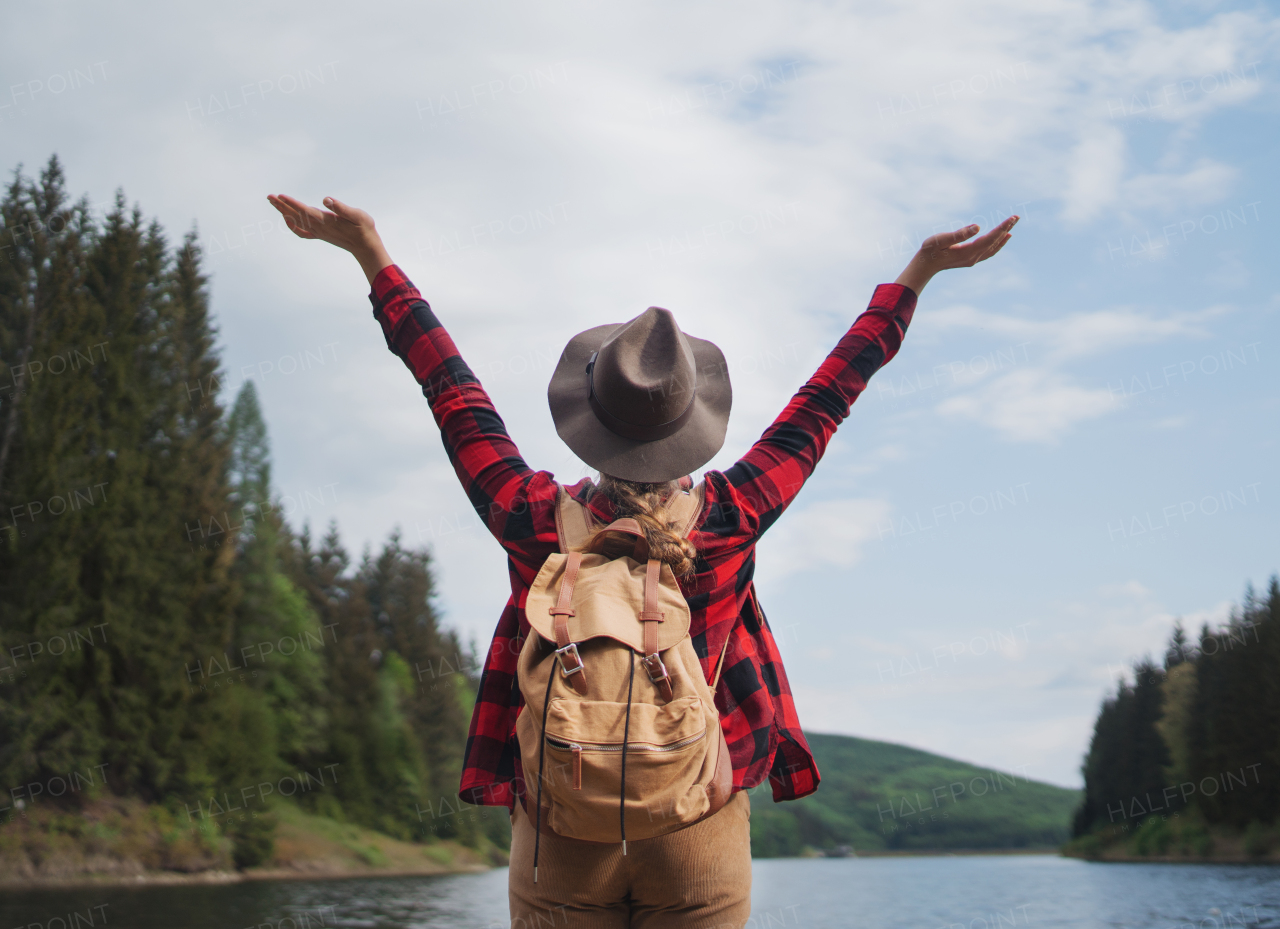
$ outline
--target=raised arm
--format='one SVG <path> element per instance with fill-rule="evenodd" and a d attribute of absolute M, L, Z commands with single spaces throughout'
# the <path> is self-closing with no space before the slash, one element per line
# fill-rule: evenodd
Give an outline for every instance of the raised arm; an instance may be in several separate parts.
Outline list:
<path fill-rule="evenodd" d="M 517 561 L 534 570 L 557 546 L 554 517 L 555 483 L 550 473 L 533 471 L 523 460 L 488 395 L 460 355 L 454 343 L 416 287 L 391 260 L 368 214 L 329 198 L 323 202 L 334 212 L 321 211 L 286 196 L 268 198 L 284 216 L 289 228 L 303 238 L 318 238 L 349 251 L 356 257 L 369 280 L 374 314 L 381 326 L 389 349 L 401 358 L 419 383 L 440 429 L 445 449 L 471 504 L 489 530 Z"/>
<path fill-rule="evenodd" d="M 897 354 L 913 315 L 918 295 L 934 274 L 949 268 L 969 267 L 996 254 L 1010 238 L 1015 215 L 976 240 L 977 225 L 928 238 L 895 283 L 878 285 L 866 311 L 859 316 L 815 373 L 743 458 L 725 472 L 729 493 L 736 503 L 733 514 L 725 514 L 737 531 L 756 539 L 769 528 L 791 503 L 820 460 L 837 427 L 845 418 L 872 375 Z"/>

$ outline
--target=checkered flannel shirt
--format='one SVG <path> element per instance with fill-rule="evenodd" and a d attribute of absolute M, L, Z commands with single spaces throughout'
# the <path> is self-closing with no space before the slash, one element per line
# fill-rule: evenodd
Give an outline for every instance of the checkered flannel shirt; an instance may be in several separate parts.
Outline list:
<path fill-rule="evenodd" d="M 695 573 L 679 580 L 691 609 L 691 637 L 708 681 L 727 638 L 725 665 L 714 697 L 732 758 L 734 791 L 754 787 L 769 777 L 775 801 L 804 797 L 817 789 L 821 777 L 801 729 L 777 645 L 754 593 L 755 544 L 796 496 L 872 374 L 896 354 L 913 315 L 916 293 L 901 285 L 879 285 L 869 304 L 815 373 L 743 458 L 727 470 L 705 472 L 705 507 L 691 538 L 699 551 Z M 413 373 L 429 402 L 449 458 L 474 509 L 507 553 L 512 594 L 499 620 L 484 665 L 465 750 L 459 797 L 470 803 L 511 807 L 522 796 L 524 781 L 514 724 L 523 704 L 516 676 L 518 652 L 530 630 L 524 610 L 529 587 L 547 556 L 558 551 L 555 510 L 559 486 L 550 472 L 532 470 L 520 455 L 489 398 L 426 301 L 402 271 L 394 264 L 378 273 L 369 296 L 388 345 Z M 612 504 L 585 479 L 567 489 L 602 524 L 614 519 Z"/>

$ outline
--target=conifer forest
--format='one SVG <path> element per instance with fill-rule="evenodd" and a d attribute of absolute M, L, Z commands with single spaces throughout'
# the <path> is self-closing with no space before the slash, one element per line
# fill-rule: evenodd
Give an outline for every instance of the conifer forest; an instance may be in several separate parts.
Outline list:
<path fill-rule="evenodd" d="M 1274 576 L 1265 594 L 1247 590 L 1242 604 L 1219 629 L 1205 624 L 1193 641 L 1178 623 L 1161 661 L 1145 658 L 1133 664 L 1131 681 L 1123 678 L 1102 705 L 1084 766 L 1085 796 L 1072 824 L 1076 847 L 1086 855 L 1123 842 L 1140 855 L 1208 857 L 1214 852 L 1214 832 L 1238 833 L 1249 856 L 1264 856 L 1274 848 L 1280 811 L 1280 788 L 1273 777 L 1280 760 L 1280 584 Z"/>
<path fill-rule="evenodd" d="M 270 852 L 274 825 L 268 795 L 291 796 L 303 809 L 409 840 L 446 837 L 473 847 L 506 841 L 503 811 L 457 811 L 457 782 L 474 690 L 475 658 L 436 618 L 430 558 L 392 535 L 377 552 L 354 561 L 334 530 L 289 525 L 271 489 L 271 449 L 254 385 L 249 380 L 233 399 L 219 394 L 219 359 L 196 232 L 175 241 L 120 194 L 103 217 L 69 195 L 56 157 L 34 179 L 16 172 L 0 204 L 5 243 L 0 275 L 0 780 L 6 819 L 43 802 L 69 803 L 92 796 L 130 796 L 146 802 L 158 823 L 210 848 L 230 844 L 237 866 L 254 865 Z"/>

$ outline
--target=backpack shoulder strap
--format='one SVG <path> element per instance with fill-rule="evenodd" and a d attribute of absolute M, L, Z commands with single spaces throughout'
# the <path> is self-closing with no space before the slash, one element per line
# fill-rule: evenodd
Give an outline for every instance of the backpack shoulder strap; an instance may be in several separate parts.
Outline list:
<path fill-rule="evenodd" d="M 713 678 L 709 685 L 713 695 L 718 685 L 718 682 L 722 673 L 729 643 L 729 639 L 732 635 L 732 629 L 729 636 L 727 636 L 722 648 Z"/>
<path fill-rule="evenodd" d="M 693 530 L 701 513 L 705 486 L 705 482 L 701 482 L 690 490 L 680 490 L 675 493 L 667 505 L 667 511 L 673 522 L 680 526 L 680 535 L 687 537 Z"/>
<path fill-rule="evenodd" d="M 581 548 L 592 534 L 593 528 L 588 510 L 569 494 L 565 487 L 561 485 L 558 492 L 556 512 L 556 523 L 560 552 L 565 553 Z"/>

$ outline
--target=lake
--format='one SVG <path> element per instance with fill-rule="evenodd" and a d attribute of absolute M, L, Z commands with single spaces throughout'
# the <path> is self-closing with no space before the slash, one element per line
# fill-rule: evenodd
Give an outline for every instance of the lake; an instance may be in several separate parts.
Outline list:
<path fill-rule="evenodd" d="M 1215 929 L 1231 926 L 1280 927 L 1280 867 L 1267 865 L 1097 864 L 1049 856 L 989 856 L 757 860 L 754 867 L 753 916 L 745 929 L 986 929 L 1076 927 L 1104 929 Z M 436 877 L 240 883 L 228 885 L 24 892 L 0 891 L 0 929 L 66 929 L 91 925 L 123 929 L 301 929 L 305 927 L 363 927 L 367 929 L 498 929 L 507 925 L 506 870 Z"/>

